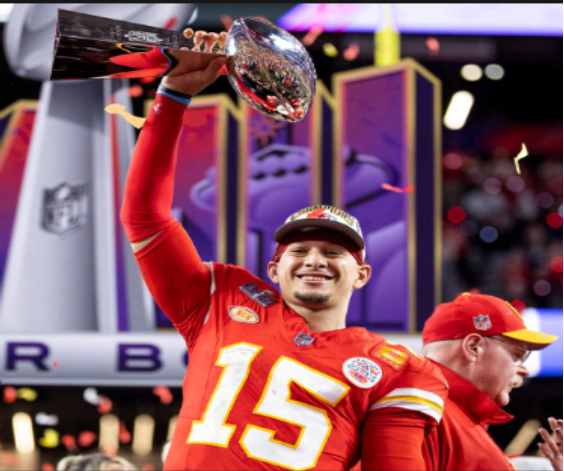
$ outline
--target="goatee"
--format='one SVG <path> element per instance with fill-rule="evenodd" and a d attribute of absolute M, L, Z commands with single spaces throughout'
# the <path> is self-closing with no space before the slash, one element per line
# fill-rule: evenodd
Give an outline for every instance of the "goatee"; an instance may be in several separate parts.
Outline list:
<path fill-rule="evenodd" d="M 312 304 L 322 304 L 328 302 L 331 296 L 331 293 L 310 293 L 294 292 L 294 297 L 299 300 L 305 303 Z"/>

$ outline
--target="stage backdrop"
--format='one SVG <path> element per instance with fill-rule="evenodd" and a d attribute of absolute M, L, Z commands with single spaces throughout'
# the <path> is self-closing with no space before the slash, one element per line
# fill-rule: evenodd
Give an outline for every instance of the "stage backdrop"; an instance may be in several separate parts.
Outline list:
<path fill-rule="evenodd" d="M 373 276 L 368 286 L 353 296 L 347 323 L 383 333 L 415 334 L 441 298 L 440 84 L 436 78 L 414 61 L 408 59 L 390 68 L 368 68 L 334 75 L 331 92 L 320 82 L 314 105 L 303 122 L 291 124 L 274 121 L 223 95 L 196 97 L 188 110 L 181 139 L 173 212 L 192 237 L 203 259 L 242 265 L 263 278 L 274 248 L 273 233 L 293 211 L 325 203 L 343 208 L 359 219 L 366 238 L 368 262 L 373 266 Z M 123 365 L 136 365 L 135 355 L 146 356 L 157 352 L 145 346 L 152 334 L 157 344 L 165 332 L 173 333 L 167 318 L 153 302 L 141 278 L 118 218 L 126 173 L 135 140 L 133 129 L 117 116 L 103 113 L 106 104 L 119 102 L 131 110 L 127 81 L 95 81 L 73 84 L 45 83 L 39 102 L 18 102 L 0 114 L 0 327 L 0 375 L 4 378 L 47 378 L 44 366 L 57 361 L 59 375 L 67 358 L 79 362 L 78 350 L 95 351 L 106 343 L 111 360 L 105 363 L 95 354 L 85 355 L 81 383 L 89 382 L 88 371 L 97 371 L 91 381 L 116 384 L 139 383 Z M 49 343 L 68 345 L 53 360 Z M 113 348 L 127 338 L 130 346 Z M 33 361 L 39 354 L 47 363 Z"/>

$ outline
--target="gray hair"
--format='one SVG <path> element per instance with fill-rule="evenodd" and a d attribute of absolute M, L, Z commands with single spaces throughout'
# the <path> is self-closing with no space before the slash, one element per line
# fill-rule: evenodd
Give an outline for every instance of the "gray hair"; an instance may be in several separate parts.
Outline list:
<path fill-rule="evenodd" d="M 130 462 L 122 457 L 105 455 L 100 453 L 96 453 L 92 454 L 71 456 L 62 459 L 57 464 L 56 471 L 103 471 L 106 467 L 107 464 L 113 463 L 121 465 L 125 471 L 135 471 L 137 468 Z"/>

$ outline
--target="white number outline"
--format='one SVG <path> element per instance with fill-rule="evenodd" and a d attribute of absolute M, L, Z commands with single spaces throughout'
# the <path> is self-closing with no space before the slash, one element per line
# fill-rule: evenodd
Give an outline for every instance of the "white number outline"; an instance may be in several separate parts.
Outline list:
<path fill-rule="evenodd" d="M 206 408 L 202 416 L 201 420 L 194 420 L 188 437 L 186 443 L 193 443 L 204 444 L 226 448 L 228 447 L 233 434 L 237 427 L 236 425 L 228 424 L 227 420 L 243 386 L 246 382 L 250 373 L 250 368 L 252 363 L 263 347 L 245 342 L 242 342 L 230 345 L 223 348 L 219 351 L 215 365 L 222 368 L 221 374 L 207 404 Z M 242 345 L 250 347 L 257 350 L 249 358 L 246 362 L 246 368 L 245 375 L 238 381 L 238 385 L 236 391 L 232 396 L 230 403 L 219 427 L 225 427 L 231 430 L 224 444 L 216 442 L 201 441 L 192 439 L 194 433 L 198 433 L 197 424 L 203 424 L 208 420 L 213 423 L 213 418 L 206 418 L 210 409 L 227 373 L 230 365 L 221 362 L 221 357 L 225 351 L 235 348 Z"/>

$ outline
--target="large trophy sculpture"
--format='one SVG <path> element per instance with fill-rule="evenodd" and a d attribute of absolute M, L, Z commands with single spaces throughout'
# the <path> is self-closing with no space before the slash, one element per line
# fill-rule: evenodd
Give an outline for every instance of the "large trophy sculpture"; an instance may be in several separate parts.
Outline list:
<path fill-rule="evenodd" d="M 17 75 L 43 83 L 15 219 L 0 300 L 0 333 L 36 333 L 153 331 L 155 326 L 154 305 L 141 277 L 119 221 L 120 194 L 135 141 L 134 128 L 104 113 L 104 106 L 112 102 L 121 104 L 131 111 L 128 80 L 50 82 L 58 6 L 120 19 L 143 22 L 160 27 L 183 27 L 194 12 L 195 4 L 16 4 L 4 29 L 4 49 L 9 66 Z"/>

